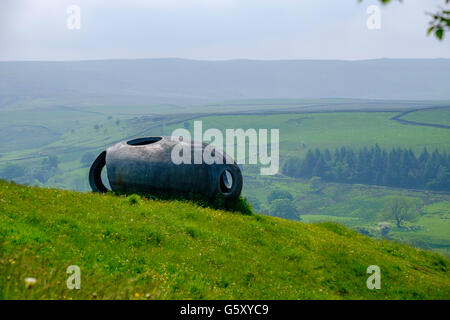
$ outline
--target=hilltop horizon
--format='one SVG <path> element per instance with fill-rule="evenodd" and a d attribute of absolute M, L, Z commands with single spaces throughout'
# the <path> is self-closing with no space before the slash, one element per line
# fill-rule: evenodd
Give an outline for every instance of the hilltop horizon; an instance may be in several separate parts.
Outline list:
<path fill-rule="evenodd" d="M 354 61 L 312 60 L 241 60 L 207 61 L 172 58 L 162 59 L 110 60 L 65 62 L 1 62 L 0 77 L 0 86 L 2 93 L 0 108 L 9 107 L 40 106 L 91 106 L 173 104 L 181 106 L 189 106 L 228 100 L 265 99 L 310 99 L 331 98 L 404 100 L 449 100 L 450 96 L 447 85 L 450 81 L 450 59 L 424 59 L 420 60 L 398 59 L 385 59 Z"/>
<path fill-rule="evenodd" d="M 448 57 L 437 57 L 429 58 L 425 57 L 421 58 L 415 57 L 407 57 L 403 58 L 391 57 L 366 58 L 354 59 L 329 59 L 297 58 L 275 58 L 271 59 L 253 58 L 244 57 L 236 58 L 212 59 L 207 59 L 172 56 L 163 56 L 159 57 L 116 57 L 104 58 L 58 59 L 4 59 L 0 60 L 0 63 L 29 62 L 89 62 L 112 61 L 134 61 L 157 60 L 176 60 L 187 61 L 210 62 L 222 62 L 245 61 L 271 62 L 294 61 L 315 61 L 324 62 L 328 61 L 333 62 L 363 62 L 368 61 L 391 60 L 413 61 L 432 60 L 450 60 Z"/>

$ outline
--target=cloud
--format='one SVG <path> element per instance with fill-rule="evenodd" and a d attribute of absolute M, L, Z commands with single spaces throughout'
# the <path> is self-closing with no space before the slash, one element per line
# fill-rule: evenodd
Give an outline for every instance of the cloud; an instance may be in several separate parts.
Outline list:
<path fill-rule="evenodd" d="M 440 42 L 425 35 L 428 19 L 424 11 L 434 11 L 442 1 L 436 0 L 425 1 L 413 0 L 392 4 L 382 8 L 382 29 L 377 31 L 369 31 L 366 26 L 366 7 L 379 1 L 370 0 L 359 3 L 355 0 L 339 1 L 331 0 L 114 0 L 1 0 L 0 5 L 1 18 L 0 47 L 0 60 L 65 60 L 127 58 L 179 57 L 209 60 L 243 58 L 266 59 L 364 59 L 381 57 L 412 58 L 450 57 L 450 40 Z M 66 28 L 67 6 L 76 3 L 81 9 L 82 29 L 77 31 L 71 31 Z"/>

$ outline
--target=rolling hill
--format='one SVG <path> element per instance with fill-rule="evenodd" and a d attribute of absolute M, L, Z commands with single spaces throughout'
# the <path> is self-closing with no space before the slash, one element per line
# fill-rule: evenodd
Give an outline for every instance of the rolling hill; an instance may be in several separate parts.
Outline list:
<path fill-rule="evenodd" d="M 227 100 L 293 98 L 305 99 L 324 98 L 438 100 L 450 99 L 450 94 L 446 85 L 450 82 L 450 59 L 415 60 L 411 59 L 385 59 L 357 61 L 296 60 L 276 61 L 241 60 L 219 61 L 200 61 L 180 59 L 144 59 L 140 60 L 113 60 L 57 62 L 0 62 L 0 107 L 85 106 L 101 106 L 165 104 L 174 104 L 187 105 Z"/>
<path fill-rule="evenodd" d="M 441 255 L 390 242 L 373 240 L 335 223 L 308 224 L 255 214 L 247 215 L 199 207 L 192 202 L 150 200 L 132 196 L 102 195 L 22 186 L 0 180 L 0 299 L 172 299 L 176 298 L 189 299 L 448 299 L 450 295 L 450 261 Z M 381 290 L 370 290 L 366 288 L 367 269 L 371 264 L 381 267 Z M 74 264 L 81 268 L 81 290 L 68 290 L 66 268 Z M 27 289 L 23 280 L 27 277 L 37 278 L 33 287 Z"/>

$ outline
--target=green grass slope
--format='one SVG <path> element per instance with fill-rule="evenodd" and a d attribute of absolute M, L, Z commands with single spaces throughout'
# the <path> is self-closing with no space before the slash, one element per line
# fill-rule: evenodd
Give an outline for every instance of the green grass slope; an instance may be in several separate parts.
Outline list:
<path fill-rule="evenodd" d="M 389 242 L 380 242 L 358 234 L 340 225 L 331 223 L 307 224 L 259 215 L 246 216 L 241 214 L 202 208 L 188 202 L 147 200 L 114 196 L 27 187 L 0 181 L 0 299 L 7 299 L 130 299 L 171 299 L 175 298 L 202 299 L 450 299 L 450 261 L 440 255 Z M 366 288 L 367 268 L 370 264 L 381 267 L 381 290 L 370 290 Z M 81 267 L 81 290 L 68 290 L 66 268 L 72 264 Z M 34 277 L 38 281 L 32 288 L 25 288 L 25 277 Z"/>

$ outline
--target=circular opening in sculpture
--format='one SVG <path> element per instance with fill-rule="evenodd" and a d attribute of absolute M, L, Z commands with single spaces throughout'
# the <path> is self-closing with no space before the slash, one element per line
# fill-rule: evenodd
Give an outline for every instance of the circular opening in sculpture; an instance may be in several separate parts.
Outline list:
<path fill-rule="evenodd" d="M 220 178 L 220 189 L 223 194 L 227 194 L 231 192 L 233 185 L 233 177 L 232 173 L 228 170 L 224 170 L 221 175 Z"/>
<path fill-rule="evenodd" d="M 140 138 L 128 141 L 127 144 L 133 146 L 140 146 L 152 144 L 157 142 L 161 140 L 163 138 L 161 137 L 146 137 L 144 138 Z"/>

